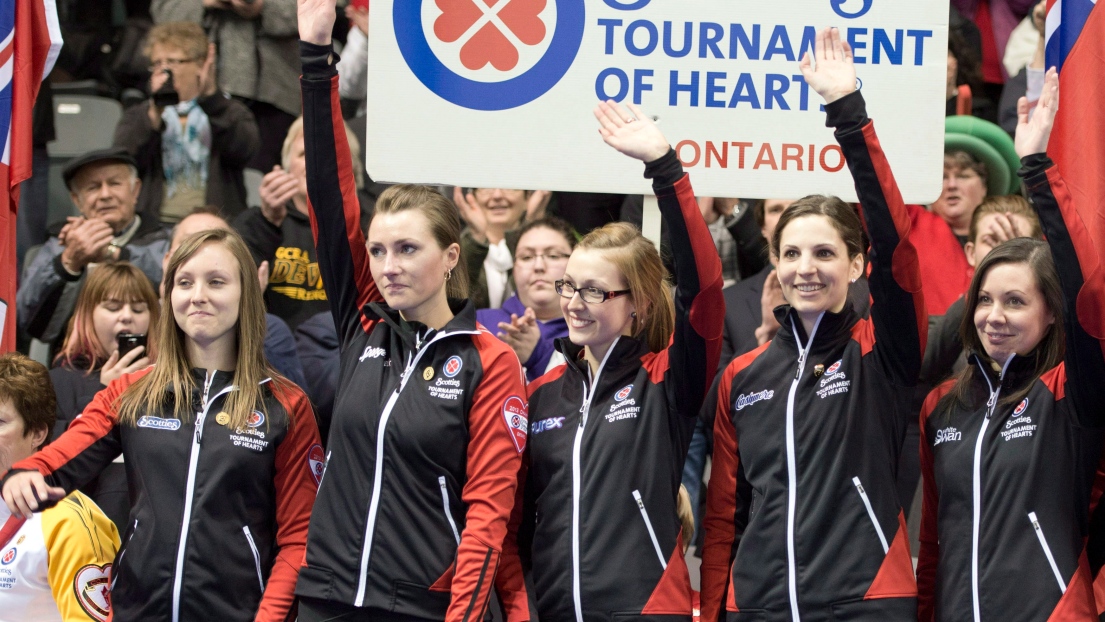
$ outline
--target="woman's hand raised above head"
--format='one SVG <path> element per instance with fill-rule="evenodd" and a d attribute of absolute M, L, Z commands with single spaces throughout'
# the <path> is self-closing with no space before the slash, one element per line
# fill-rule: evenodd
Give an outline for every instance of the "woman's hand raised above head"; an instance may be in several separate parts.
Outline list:
<path fill-rule="evenodd" d="M 624 154 L 647 163 L 658 159 L 666 154 L 671 148 L 668 142 L 653 120 L 635 105 L 629 103 L 629 110 L 609 100 L 598 103 L 593 112 L 600 125 L 599 132 L 607 144 Z"/>
<path fill-rule="evenodd" d="M 805 53 L 800 63 L 800 69 L 808 85 L 828 103 L 838 100 L 856 90 L 856 75 L 852 51 L 848 43 L 841 39 L 839 30 L 835 28 L 824 28 L 817 33 L 814 52 L 812 58 L 809 52 Z"/>
<path fill-rule="evenodd" d="M 1018 156 L 1022 158 L 1033 154 L 1046 152 L 1059 104 L 1059 81 L 1056 69 L 1053 67 L 1046 72 L 1044 86 L 1034 112 L 1030 117 L 1030 105 L 1025 97 L 1020 98 L 1017 105 L 1018 119 L 1015 136 L 1015 149 Z"/>
<path fill-rule="evenodd" d="M 317 45 L 329 45 L 331 41 L 331 36 L 337 13 L 336 0 L 298 0 L 297 16 L 300 40 Z"/>

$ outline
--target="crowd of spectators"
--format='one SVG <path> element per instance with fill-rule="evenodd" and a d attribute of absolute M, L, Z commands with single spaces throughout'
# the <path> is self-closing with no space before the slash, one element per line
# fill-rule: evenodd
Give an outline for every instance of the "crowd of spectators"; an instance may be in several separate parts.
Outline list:
<path fill-rule="evenodd" d="M 20 278 L 16 308 L 21 348 L 47 364 L 57 397 L 55 436 L 112 380 L 156 362 L 159 291 L 169 255 L 189 234 L 208 229 L 232 229 L 242 235 L 257 265 L 267 313 L 266 355 L 276 370 L 303 387 L 313 403 L 324 443 L 339 376 L 339 342 L 321 278 L 308 204 L 295 0 L 58 0 L 66 46 L 35 111 L 35 176 L 25 184 L 19 215 Z M 1041 237 L 1040 224 L 1019 193 L 1012 136 L 1019 96 L 1035 103 L 1044 84 L 1043 3 L 1032 0 L 952 0 L 948 55 L 946 146 L 941 197 L 931 205 L 908 206 L 931 328 L 918 400 L 963 365 L 958 329 L 973 269 L 989 249 L 1013 237 Z M 552 341 L 568 334 L 555 285 L 579 237 L 610 221 L 641 222 L 641 197 L 522 189 L 441 187 L 466 224 L 461 245 L 479 321 L 516 351 L 531 381 L 563 360 Z M 700 196 L 699 204 L 722 261 L 727 309 L 721 366 L 770 340 L 779 328 L 772 310 L 785 302 L 767 250 L 777 220 L 794 197 L 761 199 Z M 60 178 L 72 203 L 65 215 L 48 205 L 46 144 L 54 138 L 52 94 L 82 90 L 125 105 L 111 142 L 68 161 Z M 368 11 L 351 4 L 344 8 L 334 35 L 346 45 L 338 71 L 351 161 L 363 162 L 364 139 Z M 703 473 L 710 450 L 715 393 L 704 407 L 682 478 L 697 520 L 704 497 Z M 128 508 L 125 473 L 119 463 L 84 490 L 124 532 Z M 919 471 L 916 451 L 904 451 L 898 491 L 903 508 L 916 507 Z M 355 165 L 363 224 L 368 222 L 382 187 Z M 859 312 L 867 308 L 867 283 L 861 277 L 849 294 Z M 119 350 L 123 334 L 149 335 L 145 344 L 128 351 Z M 906 446 L 918 445 L 916 419 Z"/>

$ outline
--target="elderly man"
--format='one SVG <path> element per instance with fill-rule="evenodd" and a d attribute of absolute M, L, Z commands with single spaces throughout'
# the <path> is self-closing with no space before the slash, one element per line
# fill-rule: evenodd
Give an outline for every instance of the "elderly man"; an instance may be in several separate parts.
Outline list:
<path fill-rule="evenodd" d="M 70 219 L 57 236 L 50 238 L 24 270 L 17 295 L 17 316 L 19 327 L 34 337 L 50 343 L 63 334 L 88 270 L 100 263 L 111 260 L 128 260 L 143 271 L 156 287 L 162 276 L 161 260 L 169 246 L 168 231 L 155 221 L 145 221 L 134 213 L 141 186 L 134 159 L 123 150 L 105 150 L 91 152 L 72 160 L 63 171 L 63 179 L 70 191 L 70 197 L 82 215 Z"/>

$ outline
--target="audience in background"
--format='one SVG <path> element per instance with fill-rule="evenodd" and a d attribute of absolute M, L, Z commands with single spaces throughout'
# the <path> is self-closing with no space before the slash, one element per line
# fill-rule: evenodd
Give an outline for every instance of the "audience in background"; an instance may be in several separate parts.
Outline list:
<path fill-rule="evenodd" d="M 218 90 L 215 47 L 196 23 L 171 22 L 158 25 L 149 31 L 145 51 L 150 60 L 150 100 L 130 107 L 116 128 L 114 145 L 125 149 L 135 157 L 143 184 L 136 211 L 145 217 L 171 224 L 180 221 L 194 207 L 207 204 L 219 205 L 226 214 L 233 216 L 247 208 L 243 169 L 260 146 L 258 126 L 251 112 L 240 102 L 225 96 Z M 167 101 L 161 99 L 169 89 L 177 94 Z"/>
<path fill-rule="evenodd" d="M 167 232 L 156 219 L 143 218 L 134 211 L 142 187 L 134 158 L 123 150 L 110 149 L 91 152 L 72 160 L 63 171 L 63 179 L 81 216 L 70 218 L 57 236 L 51 237 L 25 267 L 17 295 L 18 323 L 20 329 L 45 342 L 52 343 L 62 337 L 89 269 L 107 260 L 126 260 L 138 267 L 153 284 L 160 282 L 162 274 L 162 258 L 168 247 Z"/>

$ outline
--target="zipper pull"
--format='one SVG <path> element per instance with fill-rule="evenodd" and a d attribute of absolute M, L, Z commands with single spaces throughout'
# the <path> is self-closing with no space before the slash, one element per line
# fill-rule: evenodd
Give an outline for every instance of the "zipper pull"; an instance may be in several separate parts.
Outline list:
<path fill-rule="evenodd" d="M 988 410 L 986 417 L 988 419 L 992 417 L 994 413 L 998 391 L 993 391 L 991 395 L 987 402 L 987 406 Z"/>
<path fill-rule="evenodd" d="M 202 443 L 203 430 L 202 425 L 202 419 L 197 412 L 197 417 L 195 425 L 195 441 L 197 445 L 203 444 Z"/>
<path fill-rule="evenodd" d="M 801 352 L 798 359 L 798 363 L 796 371 L 795 380 L 800 379 L 804 366 L 806 358 L 806 352 Z"/>

